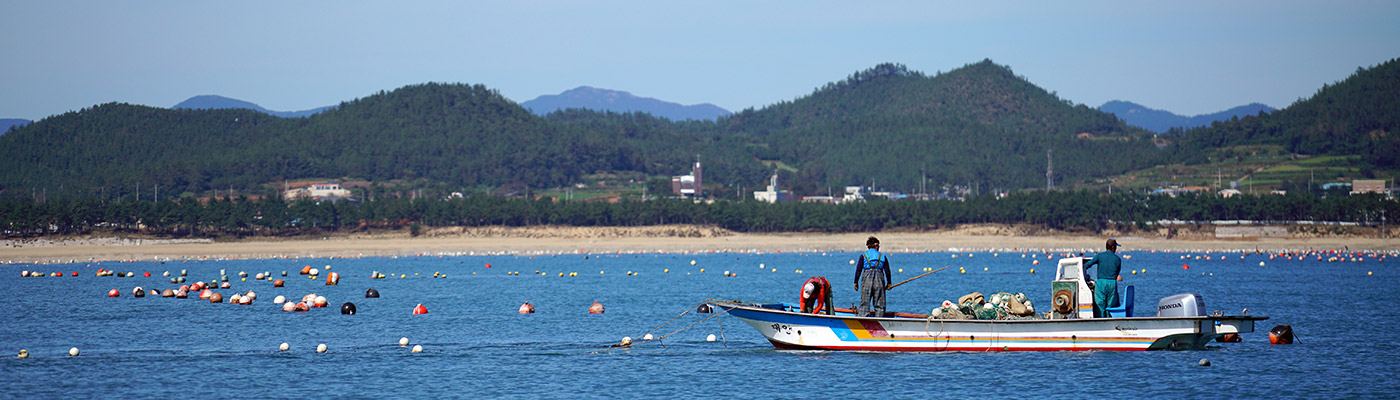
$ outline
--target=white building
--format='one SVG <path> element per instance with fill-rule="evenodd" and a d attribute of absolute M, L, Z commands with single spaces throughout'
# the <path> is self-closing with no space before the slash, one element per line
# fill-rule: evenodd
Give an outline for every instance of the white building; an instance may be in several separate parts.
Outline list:
<path fill-rule="evenodd" d="M 845 186 L 845 194 L 842 199 L 842 202 L 864 201 L 865 197 L 863 191 L 865 190 L 860 186 Z"/>
<path fill-rule="evenodd" d="M 295 200 L 305 198 L 316 200 L 331 198 L 345 198 L 351 195 L 350 191 L 342 188 L 338 183 L 332 182 L 325 182 L 323 183 L 315 183 L 305 187 L 286 190 L 283 194 L 285 199 L 290 200 Z"/>
<path fill-rule="evenodd" d="M 753 195 L 756 200 L 771 203 L 787 202 L 791 201 L 792 197 L 791 193 L 787 191 L 778 190 L 778 175 L 776 171 L 775 172 L 770 179 L 770 183 L 765 191 L 757 191 L 753 192 Z"/>

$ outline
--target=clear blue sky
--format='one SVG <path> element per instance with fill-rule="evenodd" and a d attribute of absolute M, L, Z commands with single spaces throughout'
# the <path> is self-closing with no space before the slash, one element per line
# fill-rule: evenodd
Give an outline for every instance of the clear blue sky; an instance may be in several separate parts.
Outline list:
<path fill-rule="evenodd" d="M 1191 116 L 1257 101 L 1282 108 L 1355 71 L 1400 56 L 1400 1 L 1378 1 L 958 2 L 742 1 L 541 2 L 175 1 L 0 1 L 0 117 L 34 119 L 112 101 L 168 107 L 197 94 L 216 94 L 254 102 L 273 110 L 305 110 L 425 81 L 481 83 L 519 102 L 586 84 L 687 104 L 709 102 L 734 111 L 804 96 L 819 86 L 882 62 L 896 62 L 932 74 L 989 58 L 1068 100 L 1094 106 L 1118 98 Z"/>

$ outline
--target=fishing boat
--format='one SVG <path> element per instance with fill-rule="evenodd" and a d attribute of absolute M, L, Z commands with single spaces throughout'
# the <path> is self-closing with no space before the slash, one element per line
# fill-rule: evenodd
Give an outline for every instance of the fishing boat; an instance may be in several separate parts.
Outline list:
<path fill-rule="evenodd" d="M 1126 351 L 1203 349 L 1212 340 L 1222 335 L 1254 332 L 1254 322 L 1269 319 L 1265 316 L 1206 314 L 1203 298 L 1197 293 L 1184 293 L 1160 299 L 1155 316 L 1133 316 L 1134 302 L 1131 286 L 1125 292 L 1123 304 L 1109 310 L 1109 317 L 1093 318 L 1092 290 L 1084 272 L 1085 257 L 1060 259 L 1052 286 L 1052 310 L 1037 318 L 993 320 L 931 318 L 929 314 L 897 313 L 879 317 L 857 316 L 852 310 L 836 308 L 830 313 L 803 312 L 799 305 L 788 303 L 770 303 L 762 304 L 710 299 L 706 302 L 749 324 L 779 349 L 917 352 L 950 351 L 1071 351 L 1094 350 Z"/>

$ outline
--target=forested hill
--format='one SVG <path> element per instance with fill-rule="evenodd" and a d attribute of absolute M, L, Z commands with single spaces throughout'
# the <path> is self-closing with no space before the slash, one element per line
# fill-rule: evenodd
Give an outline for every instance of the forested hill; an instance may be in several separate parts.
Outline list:
<path fill-rule="evenodd" d="M 1047 149 L 1053 149 L 1056 180 L 1062 184 L 1151 165 L 1159 158 L 1149 132 L 1123 124 L 1114 116 L 1083 105 L 1074 105 L 1014 74 L 1010 69 L 987 60 L 930 77 L 895 64 L 883 64 L 829 84 L 804 97 L 758 110 L 745 110 L 718 121 L 728 132 L 747 135 L 767 144 L 767 156 L 797 167 L 796 184 L 837 185 L 862 183 L 909 191 L 917 188 L 922 169 L 933 184 L 974 184 L 982 189 L 1044 187 Z"/>
<path fill-rule="evenodd" d="M 1240 118 L 1185 132 L 1180 150 L 1183 158 L 1203 157 L 1199 150 L 1241 144 L 1277 144 L 1294 153 L 1315 154 L 1362 155 L 1365 161 L 1377 167 L 1400 168 L 1400 102 L 1400 59 L 1393 59 L 1370 68 L 1360 68 L 1348 78 L 1335 84 L 1325 85 L 1312 96 L 1266 116 Z"/>
<path fill-rule="evenodd" d="M 826 188 L 874 183 L 879 188 L 910 192 L 918 189 L 921 172 L 926 171 L 931 187 L 971 184 L 984 190 L 1043 187 L 1047 148 L 1054 150 L 1055 183 L 1060 187 L 1156 164 L 1165 152 L 1152 145 L 1150 133 L 1124 124 L 1113 116 L 1060 98 L 988 60 L 931 76 L 888 63 L 855 74 L 794 100 L 709 121 L 672 121 L 643 114 L 570 110 L 539 117 L 483 85 L 423 83 L 365 97 L 306 118 L 282 119 L 248 110 L 173 110 L 113 103 L 47 118 L 0 136 L 0 198 L 28 198 L 38 191 L 59 197 L 114 196 L 156 186 L 166 195 L 234 188 L 243 193 L 266 193 L 266 185 L 288 179 L 318 178 L 426 182 L 455 187 L 522 185 L 538 188 L 567 186 L 592 173 L 632 173 L 655 177 L 685 173 L 697 154 L 705 164 L 705 181 L 723 193 L 739 193 L 736 186 L 759 187 L 775 165 L 784 168 L 782 184 L 800 194 L 826 193 Z"/>
<path fill-rule="evenodd" d="M 0 137 L 0 196 L 29 198 L 34 191 L 50 192 L 52 197 L 132 194 L 143 186 L 148 197 L 156 186 L 166 195 L 232 188 L 244 192 L 263 193 L 261 185 L 311 177 L 417 181 L 423 179 L 456 187 L 522 185 L 536 188 L 564 186 L 578 181 L 581 174 L 631 170 L 659 176 L 684 171 L 697 154 L 704 154 L 708 170 L 727 179 L 760 181 L 762 166 L 737 149 L 745 148 L 699 132 L 714 132 L 713 123 L 674 123 L 645 115 L 581 112 L 559 113 L 558 119 L 582 118 L 592 122 L 570 124 L 546 121 L 482 85 L 423 84 L 375 94 L 307 118 L 283 119 L 244 109 L 176 110 L 111 103 L 47 118 Z"/>

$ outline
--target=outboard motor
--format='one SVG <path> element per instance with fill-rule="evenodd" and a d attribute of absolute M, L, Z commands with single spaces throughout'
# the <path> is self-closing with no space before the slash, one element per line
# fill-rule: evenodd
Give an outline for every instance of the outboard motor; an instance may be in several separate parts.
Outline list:
<path fill-rule="evenodd" d="M 1157 317 L 1184 317 L 1207 316 L 1201 294 L 1194 293 L 1184 293 L 1166 297 L 1159 300 Z"/>

